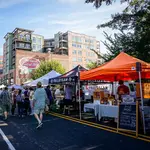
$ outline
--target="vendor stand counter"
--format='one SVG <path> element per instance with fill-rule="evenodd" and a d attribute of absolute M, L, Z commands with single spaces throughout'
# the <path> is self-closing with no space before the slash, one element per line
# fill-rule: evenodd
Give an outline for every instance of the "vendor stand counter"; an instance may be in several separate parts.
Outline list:
<path fill-rule="evenodd" d="M 98 116 L 99 122 L 102 117 L 108 117 L 117 119 L 118 117 L 118 106 L 116 105 L 108 105 L 104 104 L 92 103 L 87 103 L 89 104 L 85 104 L 84 107 L 84 112 L 87 112 L 92 109 L 93 111 L 94 109 L 94 113 L 96 117 L 98 114 Z M 150 106 L 144 106 L 144 114 L 146 115 L 150 115 Z M 141 111 L 141 106 L 140 109 Z"/>
<path fill-rule="evenodd" d="M 118 106 L 113 105 L 109 105 L 101 104 L 100 106 L 99 104 L 99 109 L 98 118 L 99 120 L 103 117 L 118 118 Z"/>
<path fill-rule="evenodd" d="M 89 104 L 84 104 L 84 112 L 88 112 L 90 110 L 94 110 L 94 112 L 95 116 L 97 116 L 99 111 L 99 105 L 101 104 L 93 103 L 87 103 Z"/>

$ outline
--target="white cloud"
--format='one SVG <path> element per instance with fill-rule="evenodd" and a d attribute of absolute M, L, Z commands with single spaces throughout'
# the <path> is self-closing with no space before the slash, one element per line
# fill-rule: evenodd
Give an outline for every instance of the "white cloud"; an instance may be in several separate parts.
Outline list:
<path fill-rule="evenodd" d="M 28 21 L 28 24 L 32 24 L 41 22 L 45 20 L 44 17 L 37 17 L 39 18 L 35 18 Z"/>
<path fill-rule="evenodd" d="M 54 24 L 67 25 L 76 25 L 81 23 L 85 21 L 83 20 L 53 20 L 48 22 L 50 23 L 48 24 Z"/>
<path fill-rule="evenodd" d="M 0 8 L 5 8 L 10 7 L 14 5 L 28 1 L 29 0 L 0 0 Z"/>
<path fill-rule="evenodd" d="M 98 9 L 93 8 L 91 11 L 87 11 L 75 12 L 69 14 L 70 17 L 80 16 L 87 15 L 96 15 L 94 14 L 105 15 L 102 13 L 109 13 L 110 11 L 110 13 L 117 10 L 118 12 L 123 9 L 126 8 L 126 4 L 124 2 L 121 6 L 120 3 L 119 3 L 112 5 L 103 7 Z"/>
<path fill-rule="evenodd" d="M 60 31 L 63 32 L 65 32 L 69 30 L 74 32 L 81 33 L 92 36 L 95 36 L 97 40 L 101 41 L 105 41 L 105 38 L 103 34 L 103 31 L 105 31 L 109 34 L 114 34 L 112 33 L 116 32 L 108 28 L 104 28 L 98 29 L 95 27 L 99 24 L 102 24 L 110 20 L 111 18 L 111 14 L 114 14 L 118 12 L 121 12 L 126 6 L 125 4 L 115 3 L 114 4 L 110 6 L 106 6 L 102 7 L 99 9 L 95 9 L 94 7 L 90 7 L 76 8 L 76 12 L 64 12 L 60 13 L 60 12 L 43 16 L 44 20 L 44 24 L 42 25 L 35 24 L 33 25 L 38 25 L 38 27 L 36 27 L 35 32 L 42 35 L 46 38 L 51 38 L 55 35 L 54 34 Z M 59 0 L 59 2 L 71 2 L 73 3 L 81 1 L 79 0 L 73 0 L 75 1 L 69 0 Z M 106 53 L 106 48 L 101 42 L 101 51 L 102 53 Z M 31 21 L 30 23 L 31 23 L 39 21 L 40 23 L 41 19 L 36 19 Z M 42 16 L 38 17 L 40 18 Z"/>

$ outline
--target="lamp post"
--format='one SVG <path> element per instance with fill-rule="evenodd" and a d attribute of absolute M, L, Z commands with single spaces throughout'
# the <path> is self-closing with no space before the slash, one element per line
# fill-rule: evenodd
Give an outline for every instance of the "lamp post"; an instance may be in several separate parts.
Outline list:
<path fill-rule="evenodd" d="M 53 49 L 49 48 L 48 47 L 47 51 L 50 56 L 51 53 L 51 62 L 52 60 L 52 55 L 51 50 Z"/>

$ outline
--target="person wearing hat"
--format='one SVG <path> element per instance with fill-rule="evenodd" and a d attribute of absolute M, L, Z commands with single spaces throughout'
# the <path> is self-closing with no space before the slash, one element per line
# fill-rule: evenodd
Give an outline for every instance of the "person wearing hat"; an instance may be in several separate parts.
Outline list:
<path fill-rule="evenodd" d="M 38 122 L 38 126 L 36 127 L 37 129 L 41 127 L 43 124 L 42 122 L 44 110 L 46 106 L 47 96 L 45 89 L 43 88 L 41 82 L 38 82 L 37 84 L 37 88 L 34 94 L 34 115 Z"/>

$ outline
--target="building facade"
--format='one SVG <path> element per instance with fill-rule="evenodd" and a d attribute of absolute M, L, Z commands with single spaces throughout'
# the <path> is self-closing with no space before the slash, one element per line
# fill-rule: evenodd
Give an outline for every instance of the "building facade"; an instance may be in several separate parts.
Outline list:
<path fill-rule="evenodd" d="M 59 33 L 55 34 L 53 39 L 46 39 L 44 42 L 45 51 L 46 53 L 49 49 L 53 53 L 61 55 L 68 55 L 69 57 L 69 69 L 71 69 L 78 65 L 79 64 L 85 67 L 86 67 L 88 63 L 97 61 L 98 59 L 98 58 L 94 51 L 91 50 L 93 50 L 98 51 L 96 52 L 100 53 L 100 42 L 96 40 L 96 37 L 89 36 L 84 34 L 76 33 L 69 31 L 65 33 L 57 32 Z"/>
<path fill-rule="evenodd" d="M 88 63 L 97 61 L 98 59 L 96 54 L 91 50 L 94 50 L 100 53 L 100 42 L 97 41 L 95 37 L 90 36 L 69 31 L 64 33 L 60 32 L 59 32 L 53 36 L 55 37 L 48 39 L 43 39 L 45 38 L 41 35 L 34 34 L 32 30 L 29 30 L 20 28 L 16 28 L 14 31 L 5 35 L 5 42 L 3 46 L 3 74 L 1 78 L 0 82 L 4 84 L 21 84 L 30 79 L 32 71 L 38 67 L 40 63 L 41 60 L 57 60 L 63 65 L 66 70 L 67 71 L 75 67 L 80 64 L 84 67 L 86 67 Z"/>
<path fill-rule="evenodd" d="M 39 35 L 35 34 L 33 34 L 31 35 L 32 39 L 32 51 L 39 52 L 43 52 L 44 50 L 43 46 L 44 48 L 44 36 Z"/>
<path fill-rule="evenodd" d="M 3 74 L 3 56 L 0 56 L 0 75 Z"/>

